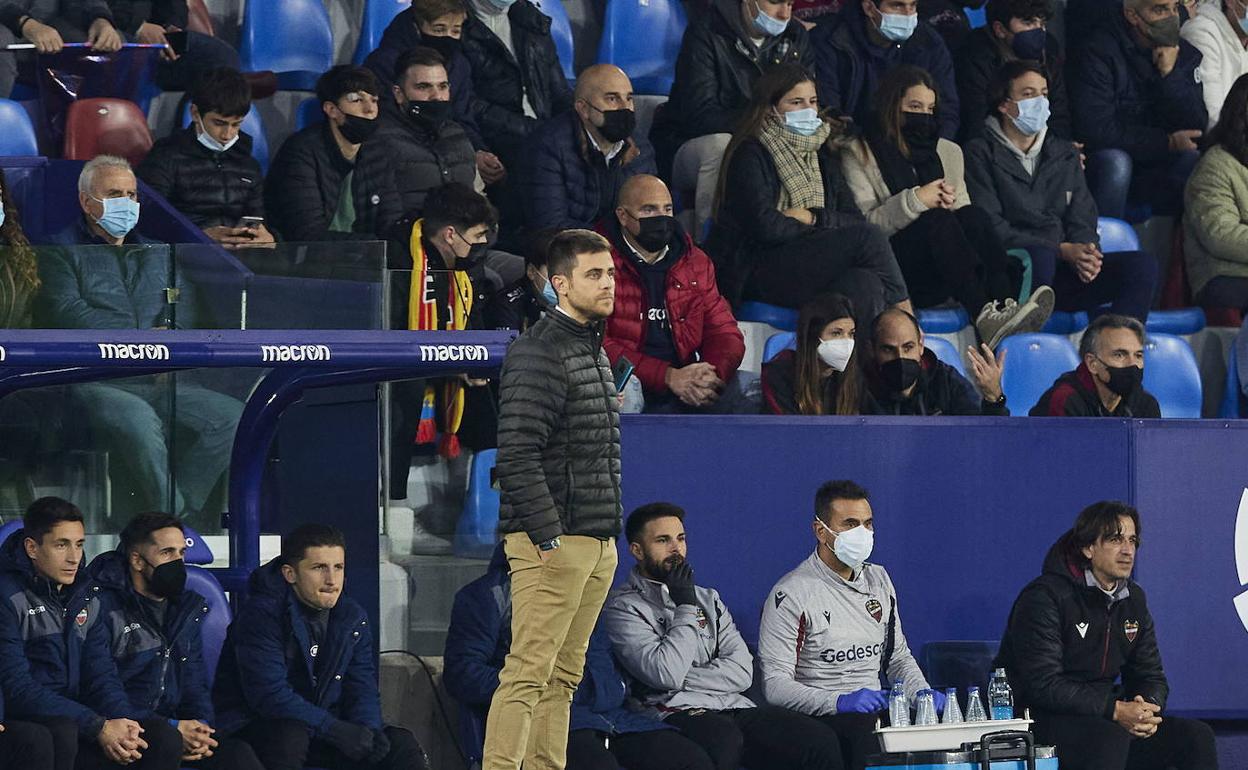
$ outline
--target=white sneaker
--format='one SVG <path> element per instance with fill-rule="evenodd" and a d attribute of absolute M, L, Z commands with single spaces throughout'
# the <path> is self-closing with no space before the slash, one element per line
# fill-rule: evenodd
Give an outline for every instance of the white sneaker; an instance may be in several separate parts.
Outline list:
<path fill-rule="evenodd" d="M 1006 299 L 998 306 L 996 302 L 989 302 L 984 307 L 976 320 L 976 328 L 982 341 L 988 344 L 990 349 L 995 350 L 1004 338 L 1013 334 L 1036 332 L 1043 328 L 1053 310 L 1055 298 L 1052 289 L 1047 286 L 1041 286 L 1020 306 L 1014 299 Z"/>

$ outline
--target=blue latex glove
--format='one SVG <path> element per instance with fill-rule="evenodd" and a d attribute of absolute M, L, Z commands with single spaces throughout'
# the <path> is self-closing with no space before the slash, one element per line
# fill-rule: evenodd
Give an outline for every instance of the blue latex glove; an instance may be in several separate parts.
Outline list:
<path fill-rule="evenodd" d="M 888 708 L 888 695 L 887 691 L 864 688 L 856 691 L 839 696 L 837 700 L 837 713 L 873 713 L 883 711 Z"/>
<path fill-rule="evenodd" d="M 932 689 L 925 691 L 932 693 L 934 706 L 937 713 L 943 715 L 944 708 L 946 703 L 947 697 L 945 693 L 939 690 Z"/>

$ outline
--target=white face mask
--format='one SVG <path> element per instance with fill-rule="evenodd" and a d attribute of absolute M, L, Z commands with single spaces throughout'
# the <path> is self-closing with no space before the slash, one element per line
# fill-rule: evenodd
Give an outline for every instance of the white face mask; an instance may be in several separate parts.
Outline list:
<path fill-rule="evenodd" d="M 819 357 L 826 365 L 839 372 L 844 372 L 853 353 L 855 342 L 852 338 L 840 338 L 838 339 L 824 340 L 820 341 L 817 351 Z"/>
<path fill-rule="evenodd" d="M 240 134 L 237 134 L 227 142 L 221 143 L 207 132 L 201 120 L 199 124 L 200 131 L 197 138 L 201 145 L 214 152 L 224 152 L 230 149 L 238 140 Z"/>
<path fill-rule="evenodd" d="M 841 562 L 855 571 L 859 570 L 872 553 L 874 540 L 874 532 L 861 525 L 839 533 L 834 531 L 820 519 L 816 518 L 816 522 L 836 538 L 832 547 L 833 553 Z"/>

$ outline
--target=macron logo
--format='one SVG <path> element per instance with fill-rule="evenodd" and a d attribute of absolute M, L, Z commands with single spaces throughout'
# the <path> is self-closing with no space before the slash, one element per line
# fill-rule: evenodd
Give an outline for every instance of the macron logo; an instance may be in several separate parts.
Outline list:
<path fill-rule="evenodd" d="M 436 362 L 459 361 L 489 361 L 489 350 L 483 345 L 419 345 L 420 354 L 422 362 L 432 361 Z"/>
<path fill-rule="evenodd" d="M 1248 488 L 1244 488 L 1238 508 L 1234 539 L 1235 554 L 1238 577 L 1241 585 L 1248 585 Z M 1242 624 L 1248 631 L 1248 590 L 1234 598 L 1234 604 Z"/>
<path fill-rule="evenodd" d="M 98 343 L 101 359 L 106 360 L 114 359 L 125 360 L 169 360 L 170 352 L 167 346 L 163 344 L 126 344 Z"/>
<path fill-rule="evenodd" d="M 325 345 L 261 345 L 262 361 L 269 362 L 328 361 L 332 359 L 332 353 L 329 347 Z"/>

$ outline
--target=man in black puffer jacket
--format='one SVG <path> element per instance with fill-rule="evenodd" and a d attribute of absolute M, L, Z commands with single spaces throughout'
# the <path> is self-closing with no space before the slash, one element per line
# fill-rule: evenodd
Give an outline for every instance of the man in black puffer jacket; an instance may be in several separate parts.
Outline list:
<path fill-rule="evenodd" d="M 405 218 L 418 218 L 428 191 L 451 181 L 473 187 L 476 179 L 475 151 L 464 129 L 452 119 L 449 83 L 443 57 L 432 49 L 419 46 L 401 56 L 396 66 L 396 79 L 400 84 L 394 98 L 398 107 L 397 113 L 382 111 L 376 132 L 362 146 L 357 156 L 353 184 L 355 232 L 372 234 L 382 238 L 394 233 L 396 224 Z M 395 236 L 406 242 L 406 232 Z"/>
<path fill-rule="evenodd" d="M 513 638 L 489 712 L 482 768 L 489 770 L 527 766 L 563 766 L 570 718 L 569 706 L 581 679 L 588 641 L 612 581 L 617 563 L 615 539 L 621 528 L 619 403 L 608 360 L 602 346 L 604 323 L 614 309 L 614 265 L 609 244 L 600 234 L 572 229 L 555 236 L 548 249 L 548 274 L 559 304 L 511 346 L 502 369 L 497 474 L 502 493 L 500 524 L 512 578 Z M 530 745 L 530 726 L 537 731 Z"/>
<path fill-rule="evenodd" d="M 1073 527 L 1056 542 L 1045 558 L 1042 575 L 1025 587 L 1012 608 L 995 667 L 1004 667 L 1014 692 L 1016 714 L 1030 707 L 1038 743 L 1055 744 L 1062 770 L 1119 770 L 1166 767 L 1181 770 L 1217 770 L 1213 731 L 1202 722 L 1161 715 L 1169 692 L 1152 620 L 1142 588 L 1130 579 L 1140 541 L 1139 513 L 1135 508 L 1116 501 L 1101 501 L 1081 511 Z"/>

